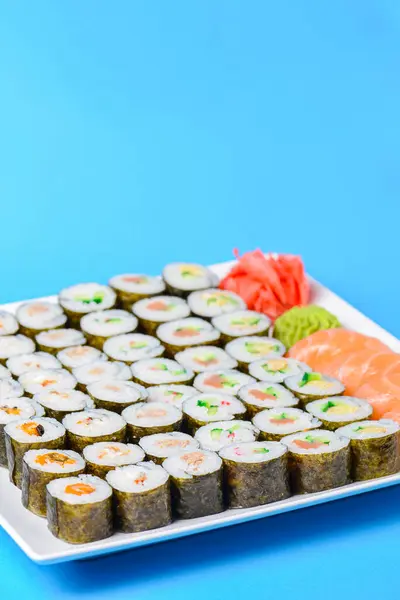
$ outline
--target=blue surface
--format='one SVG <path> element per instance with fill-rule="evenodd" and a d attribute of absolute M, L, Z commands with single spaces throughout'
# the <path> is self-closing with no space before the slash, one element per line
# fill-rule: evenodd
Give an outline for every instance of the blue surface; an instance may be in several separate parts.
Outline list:
<path fill-rule="evenodd" d="M 400 11 L 398 0 L 308 1 L 183 0 L 58 2 L 37 0 L 22 2 L 4 1 L 0 8 L 1 137 L 0 164 L 2 302 L 54 293 L 63 285 L 90 279 L 105 281 L 116 272 L 141 269 L 157 273 L 165 262 L 178 258 L 209 263 L 229 259 L 234 245 L 242 251 L 256 247 L 303 254 L 309 272 L 396 334 L 400 335 L 398 266 L 400 123 L 399 115 Z M 0 531 L 0 590 L 12 598 L 159 599 L 249 597 L 303 600 L 310 597 L 392 597 L 397 584 L 400 489 L 394 489 L 86 563 L 43 567 L 34 566 Z M 374 569 L 367 571 L 372 555 Z"/>

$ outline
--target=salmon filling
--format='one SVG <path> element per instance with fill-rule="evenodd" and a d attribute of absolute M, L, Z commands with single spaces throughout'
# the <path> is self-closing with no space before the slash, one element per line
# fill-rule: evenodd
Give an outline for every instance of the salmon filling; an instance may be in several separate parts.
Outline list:
<path fill-rule="evenodd" d="M 64 454 L 56 452 L 52 452 L 40 455 L 36 457 L 35 462 L 40 465 L 43 466 L 50 464 L 58 464 L 63 466 L 66 465 L 72 465 L 76 464 L 76 460 L 75 460 Z"/>
<path fill-rule="evenodd" d="M 88 484 L 82 483 L 77 483 L 75 484 L 67 485 L 64 490 L 66 494 L 70 494 L 78 496 L 88 495 L 94 493 L 96 488 Z"/>

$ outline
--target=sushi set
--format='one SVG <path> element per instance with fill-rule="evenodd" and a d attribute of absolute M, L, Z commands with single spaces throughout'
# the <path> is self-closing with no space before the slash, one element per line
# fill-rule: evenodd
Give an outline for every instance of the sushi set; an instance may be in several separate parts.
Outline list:
<path fill-rule="evenodd" d="M 96 556 L 239 523 L 373 490 L 400 483 L 400 368 L 399 341 L 320 284 L 305 275 L 301 259 L 285 255 L 264 255 L 257 251 L 208 268 L 186 262 L 167 265 L 160 277 L 133 274 L 117 275 L 105 284 L 83 283 L 62 290 L 58 296 L 0 306 L 0 524 L 27 555 L 38 563 L 52 563 Z"/>

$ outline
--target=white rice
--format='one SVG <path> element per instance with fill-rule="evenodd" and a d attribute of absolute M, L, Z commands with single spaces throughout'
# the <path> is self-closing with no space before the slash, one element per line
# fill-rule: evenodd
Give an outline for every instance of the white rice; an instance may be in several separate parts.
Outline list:
<path fill-rule="evenodd" d="M 61 350 L 61 349 L 73 346 L 83 345 L 86 343 L 86 339 L 81 331 L 67 328 L 62 328 L 60 329 L 56 329 L 45 331 L 43 331 L 36 336 L 36 340 L 39 345 Z"/>
<path fill-rule="evenodd" d="M 2 365 L 0 365 L 0 379 L 7 379 L 11 377 L 12 375 L 10 370 Z"/>
<path fill-rule="evenodd" d="M 65 325 L 67 318 L 62 309 L 58 304 L 42 301 L 35 301 L 22 304 L 17 310 L 16 315 L 19 322 L 24 328 L 35 330 L 42 330 L 53 329 Z"/>
<path fill-rule="evenodd" d="M 237 338 L 229 342 L 225 348 L 226 352 L 236 359 L 238 361 L 244 363 L 251 363 L 255 361 L 270 358 L 278 358 L 286 352 L 286 348 L 280 341 L 270 337 L 252 335 L 254 336 L 245 336 Z"/>
<path fill-rule="evenodd" d="M 21 397 L 24 391 L 22 385 L 10 377 L 10 378 L 0 380 L 0 401 L 8 398 L 12 398 Z"/>
<path fill-rule="evenodd" d="M 264 441 L 262 442 L 245 442 L 227 446 L 226 446 L 220 450 L 219 454 L 221 458 L 239 463 L 250 463 L 248 464 L 267 462 L 278 458 L 282 456 L 287 452 L 287 448 L 279 442 L 272 442 Z"/>
<path fill-rule="evenodd" d="M 245 413 L 246 409 L 242 402 L 232 396 L 221 394 L 208 394 L 206 393 L 193 396 L 184 402 L 182 409 L 185 414 L 197 420 L 205 423 L 210 422 L 232 420 L 237 416 Z"/>
<path fill-rule="evenodd" d="M 147 393 L 144 387 L 129 381 L 123 381 L 112 379 L 106 379 L 95 382 L 89 385 L 87 388 L 88 393 L 95 399 L 116 403 L 128 404 L 127 403 L 132 404 L 136 402 L 142 401 L 147 398 Z"/>
<path fill-rule="evenodd" d="M 244 386 L 256 381 L 250 376 L 235 370 L 221 370 L 208 373 L 200 373 L 195 379 L 193 383 L 195 388 L 202 392 L 207 393 L 219 392 L 235 396 L 243 386 Z"/>
<path fill-rule="evenodd" d="M 138 462 L 144 460 L 145 454 L 141 447 L 135 444 L 127 444 L 119 442 L 98 442 L 91 445 L 86 446 L 83 452 L 84 459 L 94 464 L 103 466 L 116 467 L 133 464 Z"/>
<path fill-rule="evenodd" d="M 125 420 L 118 414 L 105 409 L 88 409 L 81 412 L 76 412 L 66 415 L 63 420 L 63 424 L 70 433 L 80 436 L 87 437 L 96 437 L 110 435 L 122 429 L 126 424 Z"/>
<path fill-rule="evenodd" d="M 319 373 L 301 373 L 285 379 L 285 384 L 289 389 L 295 393 L 300 393 L 309 396 L 315 396 L 317 398 L 322 396 L 339 395 L 344 392 L 344 385 L 336 379 Z M 318 380 L 312 380 L 313 376 L 321 379 Z M 308 377 L 312 379 L 307 381 Z"/>
<path fill-rule="evenodd" d="M 108 309 L 114 306 L 116 299 L 116 294 L 110 287 L 96 283 L 82 283 L 64 289 L 60 292 L 59 301 L 62 307 L 71 312 L 84 314 L 86 313 Z"/>
<path fill-rule="evenodd" d="M 311 455 L 334 452 L 349 446 L 350 440 L 336 432 L 329 431 L 329 430 L 318 429 L 313 431 L 308 431 L 298 432 L 282 438 L 281 443 L 285 445 L 291 453 L 304 455 L 305 454 Z M 298 446 L 299 442 L 314 443 L 321 444 L 317 447 L 304 447 Z"/>
<path fill-rule="evenodd" d="M 43 391 L 35 394 L 34 401 L 46 408 L 58 411 L 73 412 L 86 410 L 86 408 L 94 408 L 93 402 L 89 396 L 80 391 L 73 389 L 67 389 L 65 390 L 57 390 Z"/>
<path fill-rule="evenodd" d="M 225 446 L 245 442 L 254 442 L 258 438 L 259 430 L 251 423 L 247 421 L 237 420 L 219 421 L 208 424 L 201 427 L 197 430 L 194 437 L 199 442 L 202 449 L 218 452 Z"/>
<path fill-rule="evenodd" d="M 36 415 L 36 409 L 34 404 L 29 399 L 22 397 L 18 398 L 11 398 L 3 400 L 0 400 L 0 424 L 5 425 L 16 420 L 25 420 L 40 415 Z"/>
<path fill-rule="evenodd" d="M 20 443 L 42 443 L 55 440 L 65 434 L 65 429 L 63 425 L 54 419 L 43 417 L 33 417 L 28 419 L 22 419 L 14 420 L 7 424 L 5 428 L 5 431 L 11 438 Z M 23 427 L 32 424 L 30 432 L 24 431 Z"/>
<path fill-rule="evenodd" d="M 97 361 L 105 361 L 109 359 L 105 354 L 96 348 L 86 345 L 79 345 L 66 348 L 62 350 L 57 354 L 57 358 L 63 366 L 71 370 L 81 366 L 90 364 Z"/>
<path fill-rule="evenodd" d="M 39 351 L 31 353 L 14 356 L 8 359 L 7 366 L 13 376 L 18 377 L 24 373 L 30 371 L 35 371 L 41 369 L 57 369 L 62 367 L 60 361 L 54 356 L 46 352 Z"/>
<path fill-rule="evenodd" d="M 108 379 L 129 380 L 132 378 L 132 374 L 128 366 L 123 363 L 115 361 L 111 362 L 102 360 L 101 359 L 91 363 L 77 367 L 72 370 L 73 374 L 79 383 L 85 385 L 89 385 L 98 381 Z"/>
<path fill-rule="evenodd" d="M 288 408 L 275 408 L 264 410 L 256 414 L 253 419 L 253 423 L 260 431 L 273 434 L 288 435 L 297 431 L 302 431 L 316 428 L 322 425 L 320 421 L 304 411 L 296 408 L 286 407 Z"/>
<path fill-rule="evenodd" d="M 159 358 L 155 358 L 153 359 L 147 359 L 134 362 L 131 366 L 131 370 L 135 378 L 149 385 L 168 384 L 189 381 L 193 378 L 194 374 L 191 370 L 184 367 L 174 360 Z"/>
<path fill-rule="evenodd" d="M 111 309 L 109 310 L 100 311 L 89 313 L 82 317 L 80 324 L 83 332 L 94 336 L 109 337 L 133 332 L 136 328 L 138 324 L 137 318 L 132 314 L 124 310 L 116 309 Z"/>
<path fill-rule="evenodd" d="M 35 350 L 35 343 L 29 338 L 24 335 L 20 334 L 4 336 L 0 336 L 0 359 L 8 359 L 11 357 L 21 354 L 33 353 Z"/>
<path fill-rule="evenodd" d="M 218 454 L 210 451 L 197 449 L 189 452 L 183 451 L 166 459 L 163 463 L 163 468 L 173 477 L 180 479 L 191 479 L 194 477 L 210 474 L 220 470 L 222 466 L 222 461 Z"/>
<path fill-rule="evenodd" d="M 169 476 L 162 466 L 154 464 L 153 462 L 140 462 L 140 463 L 117 468 L 109 472 L 106 476 L 107 482 L 115 489 L 125 493 L 143 493 L 157 488 L 165 484 L 168 480 Z"/>
<path fill-rule="evenodd" d="M 140 439 L 139 444 L 147 455 L 161 459 L 165 459 L 184 450 L 188 452 L 199 448 L 199 442 L 189 435 L 181 432 L 169 432 L 145 436 Z"/>
<path fill-rule="evenodd" d="M 269 328 L 271 323 L 269 318 L 264 314 L 248 310 L 243 310 L 225 314 L 213 318 L 212 321 L 213 326 L 222 333 L 231 337 L 249 336 L 266 332 Z"/>
<path fill-rule="evenodd" d="M 19 325 L 14 315 L 4 310 L 0 310 L 0 336 L 4 336 L 13 335 L 18 331 Z"/>
<path fill-rule="evenodd" d="M 336 434 L 349 439 L 360 440 L 366 440 L 384 437 L 398 432 L 400 427 L 398 423 L 390 419 L 382 419 L 378 420 L 369 420 L 361 421 L 344 426 L 336 430 Z"/>
<path fill-rule="evenodd" d="M 164 351 L 164 347 L 160 343 L 158 339 L 152 336 L 138 333 L 132 333 L 130 334 L 120 335 L 112 337 L 105 341 L 103 349 L 106 355 L 114 360 L 130 363 L 148 358 L 154 358 L 162 355 Z"/>
<path fill-rule="evenodd" d="M 188 297 L 187 301 L 192 312 L 197 315 L 204 318 L 209 318 L 224 314 L 230 313 L 239 310 L 247 309 L 246 304 L 242 298 L 233 292 L 216 288 L 211 288 L 191 293 Z"/>
<path fill-rule="evenodd" d="M 45 412 L 44 407 L 35 401 L 31 398 L 22 397 L 22 398 L 27 400 L 34 406 L 35 410 L 35 416 L 38 417 L 43 417 L 45 416 Z"/>
<path fill-rule="evenodd" d="M 93 504 L 104 501 L 112 495 L 112 489 L 107 482 L 96 476 L 82 474 L 76 477 L 67 477 L 51 481 L 47 486 L 47 490 L 51 497 L 72 505 Z M 78 486 L 82 484 L 90 486 L 93 490 L 92 493 L 79 495 L 79 491 L 79 487 L 73 488 L 72 486 Z M 78 493 L 71 493 L 74 488 Z"/>
<path fill-rule="evenodd" d="M 128 424 L 141 427 L 168 426 L 176 423 L 182 418 L 182 414 L 180 410 L 173 406 L 165 403 L 151 402 L 152 403 L 143 402 L 136 403 L 126 408 L 122 411 L 122 416 Z"/>
<path fill-rule="evenodd" d="M 208 321 L 195 317 L 189 317 L 160 325 L 157 330 L 157 336 L 162 342 L 177 346 L 195 346 L 215 342 L 219 339 L 220 334 Z"/>
<path fill-rule="evenodd" d="M 74 376 L 65 369 L 37 369 L 39 370 L 25 372 L 17 379 L 27 393 L 34 395 L 42 391 L 73 389 L 76 387 L 77 382 Z"/>
<path fill-rule="evenodd" d="M 175 360 L 185 367 L 189 368 L 195 372 L 208 372 L 218 370 L 234 369 L 237 365 L 237 361 L 231 357 L 221 348 L 214 346 L 197 346 L 183 350 L 175 355 Z"/>
<path fill-rule="evenodd" d="M 287 378 L 294 375 L 299 375 L 305 372 L 311 372 L 311 368 L 304 363 L 293 359 L 281 357 L 276 358 L 262 359 L 249 364 L 249 374 L 261 381 L 281 383 Z"/>
<path fill-rule="evenodd" d="M 163 278 L 168 285 L 179 290 L 186 291 L 198 290 L 213 287 L 218 284 L 218 277 L 211 271 L 207 268 L 201 265 L 193 263 L 171 263 L 166 266 L 163 271 Z"/>
<path fill-rule="evenodd" d="M 129 294 L 151 295 L 160 294 L 165 291 L 165 284 L 161 277 L 157 276 L 152 276 L 140 274 L 120 274 L 122 275 L 117 275 L 110 279 L 109 284 L 111 287 L 119 291 L 125 292 Z"/>
<path fill-rule="evenodd" d="M 334 423 L 345 421 L 355 421 L 368 418 L 372 413 L 372 407 L 367 401 L 347 396 L 342 396 L 334 397 L 327 399 L 316 400 L 307 404 L 306 409 L 309 413 L 320 419 Z"/>
<path fill-rule="evenodd" d="M 280 407 L 289 407 L 297 405 L 299 401 L 293 394 L 282 385 L 273 383 L 263 382 L 254 382 L 241 388 L 237 396 L 246 403 L 253 406 L 259 407 L 264 409 Z"/>
<path fill-rule="evenodd" d="M 60 474 L 71 473 L 84 469 L 85 465 L 85 461 L 76 451 L 68 450 L 41 449 L 39 450 L 30 450 L 24 454 L 23 461 L 32 469 L 43 472 Z"/>
<path fill-rule="evenodd" d="M 184 318 L 189 316 L 190 310 L 185 300 L 175 296 L 155 296 L 150 298 L 146 298 L 138 301 L 133 305 L 132 310 L 135 315 L 140 319 L 146 320 L 152 322 L 159 322 L 161 323 Z"/>
<path fill-rule="evenodd" d="M 162 402 L 170 404 L 180 409 L 181 409 L 183 402 L 192 396 L 198 394 L 198 392 L 193 386 L 179 385 L 158 385 L 147 388 L 148 396 L 148 402 Z"/>

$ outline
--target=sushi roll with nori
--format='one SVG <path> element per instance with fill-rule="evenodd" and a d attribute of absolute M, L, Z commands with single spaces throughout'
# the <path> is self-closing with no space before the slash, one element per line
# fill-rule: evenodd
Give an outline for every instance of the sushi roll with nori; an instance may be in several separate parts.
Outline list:
<path fill-rule="evenodd" d="M 20 397 L 0 400 L 0 467 L 7 467 L 8 465 L 7 461 L 5 437 L 4 429 L 7 424 L 17 420 L 26 420 L 36 416 L 44 416 L 44 411 L 28 398 Z"/>
<path fill-rule="evenodd" d="M 100 350 L 103 350 L 104 343 L 113 336 L 131 333 L 137 328 L 138 322 L 137 318 L 131 313 L 124 310 L 116 309 L 100 311 L 90 313 L 82 317 L 80 324 L 81 329 L 85 336 L 88 344 Z"/>
<path fill-rule="evenodd" d="M 222 349 L 215 346 L 195 346 L 195 347 L 184 350 L 175 355 L 175 360 L 184 366 L 190 368 L 194 373 L 233 369 L 237 366 L 237 361 L 231 357 Z"/>
<path fill-rule="evenodd" d="M 83 456 L 86 461 L 86 472 L 99 477 L 105 478 L 108 472 L 118 467 L 137 463 L 144 460 L 145 454 L 143 450 L 137 445 L 118 442 L 99 442 L 86 446 L 83 451 Z"/>
<path fill-rule="evenodd" d="M 128 381 L 132 379 L 132 374 L 129 366 L 123 363 L 115 361 L 105 361 L 101 359 L 88 364 L 77 367 L 72 370 L 72 372 L 78 383 L 78 389 L 85 392 L 87 391 L 87 386 L 98 381 L 104 380 L 115 379 L 123 381 Z"/>
<path fill-rule="evenodd" d="M 339 396 L 326 399 L 316 400 L 307 404 L 306 410 L 321 421 L 324 429 L 335 430 L 351 423 L 368 419 L 372 414 L 372 407 L 367 401 L 347 396 Z"/>
<path fill-rule="evenodd" d="M 127 440 L 136 444 L 143 436 L 180 430 L 182 426 L 182 412 L 174 406 L 164 403 L 153 402 L 149 403 L 145 402 L 142 402 L 131 405 L 122 412 L 122 416 L 127 423 Z"/>
<path fill-rule="evenodd" d="M 108 409 L 117 413 L 121 414 L 122 410 L 133 404 L 147 399 L 147 393 L 145 388 L 130 381 L 122 381 L 115 379 L 106 379 L 90 384 L 87 388 L 87 392 L 92 399 L 96 408 Z"/>
<path fill-rule="evenodd" d="M 169 476 L 162 466 L 149 462 L 141 462 L 137 464 L 117 468 L 107 474 L 106 478 L 113 490 L 113 497 L 115 516 L 115 521 L 117 529 L 125 533 L 134 533 L 163 527 L 171 523 L 172 519 L 170 487 Z"/>
<path fill-rule="evenodd" d="M 267 336 L 271 323 L 270 319 L 265 315 L 256 311 L 246 310 L 241 310 L 227 314 L 223 314 L 212 319 L 212 324 L 217 330 L 221 332 L 221 340 L 224 345 L 239 337 L 248 336 Z M 281 347 L 280 342 L 274 340 L 275 346 Z"/>
<path fill-rule="evenodd" d="M 148 394 L 148 402 L 164 402 L 172 405 L 181 410 L 183 402 L 192 396 L 198 394 L 198 390 L 191 386 L 181 385 L 167 385 L 158 385 L 147 388 Z"/>
<path fill-rule="evenodd" d="M 113 412 L 102 409 L 87 409 L 83 411 L 67 414 L 63 420 L 63 424 L 67 432 L 67 444 L 69 448 L 81 453 L 86 446 L 98 442 L 124 442 L 126 435 L 126 422 L 121 416 Z"/>
<path fill-rule="evenodd" d="M 298 398 L 303 406 L 314 400 L 342 395 L 345 390 L 345 386 L 338 380 L 320 373 L 314 372 L 306 372 L 286 378 L 284 381 L 285 386 Z"/>
<path fill-rule="evenodd" d="M 0 336 L 7 336 L 16 334 L 18 332 L 19 326 L 18 322 L 14 315 L 4 310 L 0 310 Z"/>
<path fill-rule="evenodd" d="M 219 342 L 220 334 L 208 321 L 195 317 L 189 317 L 160 325 L 156 332 L 157 336 L 166 348 L 167 353 L 171 356 L 187 348 L 195 346 L 212 345 Z"/>
<path fill-rule="evenodd" d="M 7 360 L 12 357 L 20 354 L 24 354 L 33 353 L 35 350 L 35 344 L 33 340 L 24 335 L 20 334 L 16 334 L 14 335 L 0 336 L 0 364 L 5 365 Z"/>
<path fill-rule="evenodd" d="M 130 365 L 134 362 L 145 359 L 159 357 L 164 354 L 164 348 L 158 339 L 152 336 L 138 333 L 119 335 L 108 339 L 104 344 L 103 350 L 109 359 L 123 362 Z"/>
<path fill-rule="evenodd" d="M 306 372 L 311 372 L 311 368 L 304 363 L 293 359 L 281 357 L 270 358 L 259 360 L 249 364 L 248 369 L 249 374 L 258 380 L 276 383 L 283 383 L 286 378 L 296 375 L 302 375 Z"/>
<path fill-rule="evenodd" d="M 58 390 L 55 389 L 51 390 L 44 390 L 34 395 L 34 401 L 41 405 L 43 408 L 47 417 L 54 418 L 61 423 L 63 419 L 67 414 L 75 412 L 80 412 L 89 408 L 94 408 L 93 402 L 88 395 L 74 389 L 66 389 Z"/>
<path fill-rule="evenodd" d="M 16 312 L 16 316 L 20 326 L 20 332 L 25 335 L 33 339 L 36 335 L 42 331 L 64 327 L 67 321 L 67 317 L 60 306 L 57 304 L 44 301 L 34 301 L 20 305 Z"/>
<path fill-rule="evenodd" d="M 395 422 L 389 419 L 382 419 L 378 420 L 367 420 L 354 423 L 347 425 L 336 430 L 336 434 L 344 437 L 350 440 L 350 444 L 352 459 L 352 478 L 356 481 L 369 480 L 394 474 L 398 472 L 399 468 L 400 436 L 399 425 Z"/>
<path fill-rule="evenodd" d="M 254 335 L 252 336 L 245 336 L 236 338 L 228 343 L 225 348 L 227 353 L 238 361 L 239 366 L 242 370 L 247 372 L 250 363 L 268 358 L 271 359 L 275 358 L 278 359 L 286 352 L 285 346 L 280 342 L 274 338 Z"/>
<path fill-rule="evenodd" d="M 97 349 L 87 345 L 79 345 L 66 348 L 57 353 L 57 358 L 64 368 L 72 372 L 73 369 L 99 361 L 105 361 L 109 359 L 104 353 Z"/>
<path fill-rule="evenodd" d="M 80 320 L 82 316 L 88 313 L 98 311 L 105 310 L 113 308 L 116 302 L 116 294 L 114 290 L 107 286 L 96 283 L 82 283 L 63 289 L 59 295 L 59 303 L 67 315 L 71 326 L 74 327 L 79 327 Z"/>
<path fill-rule="evenodd" d="M 161 294 L 165 291 L 165 284 L 161 277 L 138 274 L 124 274 L 120 275 L 117 275 L 110 279 L 109 285 L 117 294 L 119 304 L 126 310 L 130 310 L 133 304 L 138 301 L 145 298 Z"/>
<path fill-rule="evenodd" d="M 293 493 L 314 493 L 342 486 L 350 483 L 350 470 L 351 460 L 349 439 L 332 431 L 319 429 L 314 431 L 302 431 L 285 437 L 280 441 L 289 449 L 289 467 L 291 479 L 291 485 Z"/>
<path fill-rule="evenodd" d="M 61 328 L 41 332 L 35 337 L 39 350 L 55 355 L 57 355 L 60 351 L 72 346 L 80 346 L 86 344 L 86 339 L 81 331 L 75 329 Z"/>
<path fill-rule="evenodd" d="M 242 298 L 233 292 L 216 288 L 211 288 L 194 292 L 189 295 L 187 299 L 188 304 L 191 311 L 196 316 L 207 319 L 224 314 L 247 309 L 247 305 Z"/>
<path fill-rule="evenodd" d="M 46 517 L 46 486 L 53 480 L 83 473 L 85 469 L 85 460 L 76 452 L 69 450 L 57 450 L 41 449 L 39 450 L 30 450 L 23 456 L 22 477 L 22 502 L 23 506 L 35 514 L 42 517 Z"/>
<path fill-rule="evenodd" d="M 81 544 L 93 542 L 110 537 L 113 533 L 112 494 L 112 490 L 107 482 L 95 476 L 82 474 L 78 476 L 53 480 L 47 486 L 46 498 L 47 502 L 47 516 L 49 529 L 54 536 L 70 544 Z"/>
<path fill-rule="evenodd" d="M 29 450 L 34 449 L 61 449 L 65 447 L 65 429 L 63 425 L 54 419 L 42 417 L 33 417 L 31 418 L 14 420 L 7 424 L 4 429 L 5 437 L 8 468 L 11 482 L 15 484 L 17 487 L 21 487 L 22 475 L 22 463 L 24 454 Z"/>
<path fill-rule="evenodd" d="M 239 390 L 243 387 L 256 381 L 248 375 L 232 369 L 233 370 L 222 370 L 198 374 L 193 382 L 193 386 L 201 392 L 208 393 L 213 393 L 218 392 L 234 396 L 238 394 Z"/>
<path fill-rule="evenodd" d="M 20 397 L 24 394 L 24 389 L 21 384 L 13 379 L 14 378 L 9 377 L 9 378 L 0 379 L 0 400 L 4 400 L 10 398 Z"/>
<path fill-rule="evenodd" d="M 38 369 L 35 371 L 29 371 L 22 373 L 18 380 L 27 395 L 33 396 L 44 390 L 48 391 L 53 390 L 59 391 L 73 389 L 76 387 L 77 383 L 76 379 L 71 373 L 64 369 Z"/>
<path fill-rule="evenodd" d="M 323 424 L 317 419 L 308 413 L 297 408 L 288 407 L 286 408 L 275 408 L 264 410 L 256 414 L 251 422 L 260 430 L 260 439 L 270 441 L 279 441 L 286 436 L 299 431 L 306 431 L 320 427 Z"/>
<path fill-rule="evenodd" d="M 139 442 L 139 446 L 143 449 L 148 459 L 158 464 L 162 464 L 164 460 L 184 450 L 188 452 L 199 448 L 199 442 L 189 435 L 178 431 L 173 432 L 159 433 L 142 437 Z"/>
<path fill-rule="evenodd" d="M 186 301 L 181 298 L 173 296 L 157 296 L 152 298 L 147 298 L 139 301 L 132 306 L 132 311 L 139 320 L 141 327 L 149 334 L 154 334 L 160 325 L 171 321 L 185 318 L 189 316 L 190 310 Z"/>
<path fill-rule="evenodd" d="M 30 371 L 35 371 L 41 369 L 58 369 L 62 367 L 62 365 L 56 357 L 48 353 L 39 351 L 27 354 L 23 354 L 11 357 L 7 361 L 7 367 L 13 376 L 18 378 L 20 376 L 24 373 Z"/>
<path fill-rule="evenodd" d="M 222 448 L 219 454 L 223 461 L 224 479 L 226 495 L 226 501 L 229 508 L 248 508 L 284 500 L 290 496 L 289 474 L 288 467 L 288 452 L 286 447 L 278 442 L 263 442 L 249 441 L 226 446 Z"/>
<path fill-rule="evenodd" d="M 279 384 L 264 382 L 253 382 L 241 388 L 238 393 L 239 399 L 245 404 L 250 418 L 254 417 L 258 413 L 266 409 L 293 407 L 298 406 L 299 400 L 288 390 L 283 386 Z"/>
<path fill-rule="evenodd" d="M 166 459 L 163 464 L 164 469 L 170 474 L 173 508 L 174 512 L 179 519 L 190 519 L 219 513 L 224 511 L 222 469 L 222 461 L 218 454 L 205 450 L 196 449 L 188 452 L 183 451 Z"/>
<path fill-rule="evenodd" d="M 248 421 L 236 420 L 231 421 L 221 421 L 213 422 L 199 428 L 196 432 L 194 437 L 199 443 L 202 449 L 218 452 L 227 445 L 236 444 L 244 442 L 253 442 L 257 440 L 259 436 L 259 430 L 253 424 Z"/>
<path fill-rule="evenodd" d="M 176 384 L 180 383 L 184 384 L 193 382 L 194 373 L 189 369 L 184 367 L 177 362 L 173 360 L 161 358 L 154 358 L 137 361 L 131 365 L 131 369 L 134 381 L 146 387 L 162 384 Z"/>
<path fill-rule="evenodd" d="M 219 282 L 219 278 L 209 269 L 201 265 L 193 263 L 172 263 L 165 266 L 162 274 L 169 293 L 186 298 L 191 292 L 216 287 Z"/>
<path fill-rule="evenodd" d="M 246 414 L 246 408 L 240 400 L 231 396 L 217 393 L 212 394 L 203 393 L 191 397 L 183 403 L 182 409 L 184 416 L 185 429 L 192 434 L 199 428 L 209 423 L 219 421 L 231 421 L 235 419 L 245 418 Z"/>

